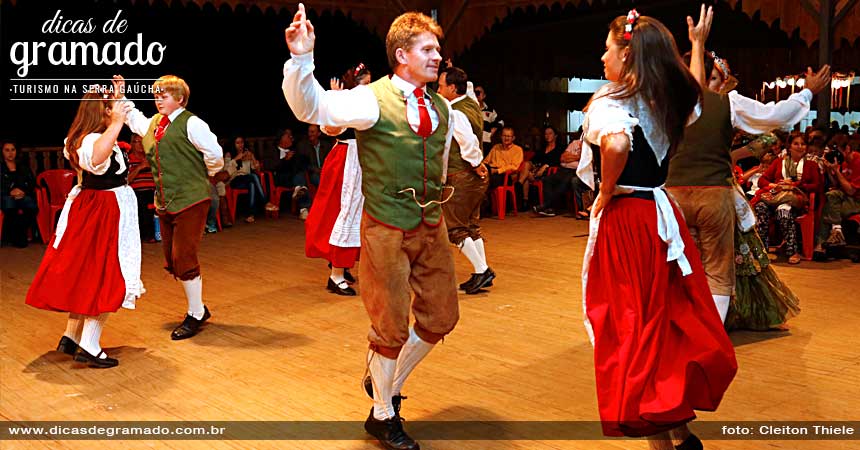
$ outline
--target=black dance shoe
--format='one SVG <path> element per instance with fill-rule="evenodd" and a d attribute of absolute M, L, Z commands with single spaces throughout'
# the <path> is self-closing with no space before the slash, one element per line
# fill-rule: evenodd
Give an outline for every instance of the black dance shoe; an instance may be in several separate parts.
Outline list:
<path fill-rule="evenodd" d="M 345 280 L 340 283 L 336 283 L 329 277 L 327 284 L 327 290 L 331 292 L 339 295 L 348 296 L 356 296 L 356 291 L 351 287 L 347 285 Z M 341 285 L 346 286 L 341 288 Z"/>
<path fill-rule="evenodd" d="M 470 286 L 474 283 L 475 279 L 481 274 L 473 273 L 472 273 L 470 278 L 466 281 L 464 282 L 459 285 L 459 290 L 463 290 L 464 291 L 468 290 Z"/>
<path fill-rule="evenodd" d="M 484 272 L 478 275 L 472 285 L 466 290 L 466 294 L 471 295 L 478 293 L 482 288 L 488 287 L 492 286 L 492 282 L 496 276 L 496 275 L 492 269 L 488 267 Z"/>
<path fill-rule="evenodd" d="M 98 368 L 109 368 L 117 366 L 119 363 L 117 359 L 108 357 L 107 356 L 104 351 L 100 351 L 95 357 L 79 346 L 76 353 L 75 352 L 74 361 L 87 363 L 89 367 Z M 105 359 L 100 357 L 105 354 Z"/>
<path fill-rule="evenodd" d="M 74 356 L 79 346 L 70 338 L 66 336 L 62 336 L 59 342 L 57 347 L 57 351 L 59 351 L 68 355 Z"/>
<path fill-rule="evenodd" d="M 369 416 L 365 423 L 365 430 L 371 435 L 376 438 L 385 449 L 392 450 L 420 450 L 419 444 L 412 439 L 403 429 L 401 417 L 397 416 L 384 420 L 375 419 L 373 415 L 373 408 L 371 408 Z"/>
<path fill-rule="evenodd" d="M 208 307 L 204 306 L 204 316 L 199 320 L 190 315 L 187 315 L 181 325 L 174 329 L 171 335 L 171 340 L 183 340 L 192 337 L 198 333 L 203 323 L 211 317 Z"/>
<path fill-rule="evenodd" d="M 356 282 L 354 281 L 356 281 L 354 277 L 351 273 L 349 268 L 344 268 L 344 275 L 343 275 L 346 281 L 351 284 Z M 332 265 L 329 261 L 328 266 L 329 269 L 333 268 L 332 267 Z"/>
<path fill-rule="evenodd" d="M 675 446 L 675 450 L 703 450 L 703 444 L 696 435 L 690 434 L 684 441 L 684 442 L 680 444 Z"/>

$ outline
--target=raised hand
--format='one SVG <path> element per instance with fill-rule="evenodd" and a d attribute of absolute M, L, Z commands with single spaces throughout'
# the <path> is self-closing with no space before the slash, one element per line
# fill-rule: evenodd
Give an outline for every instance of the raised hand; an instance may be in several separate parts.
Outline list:
<path fill-rule="evenodd" d="M 331 78 L 330 82 L 330 86 L 331 90 L 338 91 L 343 90 L 343 84 L 339 78 Z"/>
<path fill-rule="evenodd" d="M 115 75 L 112 77 L 113 93 L 115 99 L 119 99 L 124 97 L 124 93 L 125 83 L 124 78 L 120 75 Z"/>
<path fill-rule="evenodd" d="M 285 39 L 291 53 L 295 55 L 300 55 L 309 53 L 313 50 L 315 39 L 314 27 L 306 17 L 305 7 L 303 3 L 299 3 L 299 8 L 294 17 L 293 21 L 285 31 Z"/>
<path fill-rule="evenodd" d="M 114 123 L 122 124 L 125 120 L 127 116 L 131 109 L 131 105 L 128 101 L 116 100 L 113 104 L 111 111 L 111 122 Z"/>
<path fill-rule="evenodd" d="M 830 65 L 824 65 L 817 73 L 813 73 L 812 68 L 808 67 L 806 75 L 805 87 L 816 94 L 830 84 L 831 78 Z"/>
<path fill-rule="evenodd" d="M 713 19 L 713 7 L 707 7 L 707 11 L 704 4 L 701 4 L 700 15 L 698 23 L 694 24 L 692 17 L 688 16 L 687 15 L 688 35 L 690 42 L 694 45 L 704 45 L 710 32 Z"/>

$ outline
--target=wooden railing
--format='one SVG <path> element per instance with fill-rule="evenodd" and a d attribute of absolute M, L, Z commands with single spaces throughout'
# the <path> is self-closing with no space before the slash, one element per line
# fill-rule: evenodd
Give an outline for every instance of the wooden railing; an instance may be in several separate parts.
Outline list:
<path fill-rule="evenodd" d="M 29 165 L 34 174 L 38 174 L 46 170 L 55 169 L 70 169 L 71 167 L 69 163 L 63 155 L 63 147 L 30 147 L 19 149 L 20 156 L 25 164 Z M 262 159 L 262 155 L 267 151 L 271 151 L 277 143 L 278 138 L 274 137 L 250 137 L 245 139 L 246 147 L 252 150 L 258 159 Z M 223 137 L 219 142 L 225 152 L 233 150 L 233 142 Z"/>

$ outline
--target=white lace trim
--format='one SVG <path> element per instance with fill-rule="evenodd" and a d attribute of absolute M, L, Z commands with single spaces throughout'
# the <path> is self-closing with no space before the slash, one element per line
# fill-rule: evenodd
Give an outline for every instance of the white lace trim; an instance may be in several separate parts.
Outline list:
<path fill-rule="evenodd" d="M 362 179 L 362 172 L 359 164 L 356 139 L 350 139 L 345 141 L 348 145 L 343 172 L 343 181 L 340 202 L 340 211 L 333 227 L 329 241 L 329 244 L 341 247 L 360 247 L 360 228 L 364 199 L 361 189 Z"/>
<path fill-rule="evenodd" d="M 669 149 L 669 140 L 663 130 L 657 125 L 650 108 L 640 95 L 620 100 L 611 98 L 607 94 L 618 85 L 614 83 L 608 83 L 600 88 L 594 95 L 583 125 L 584 142 L 582 156 L 577 172 L 580 179 L 594 189 L 593 144 L 599 152 L 599 143 L 604 136 L 614 133 L 625 132 L 630 140 L 632 152 L 633 131 L 638 124 L 642 128 L 644 136 L 657 160 L 661 165 Z"/>

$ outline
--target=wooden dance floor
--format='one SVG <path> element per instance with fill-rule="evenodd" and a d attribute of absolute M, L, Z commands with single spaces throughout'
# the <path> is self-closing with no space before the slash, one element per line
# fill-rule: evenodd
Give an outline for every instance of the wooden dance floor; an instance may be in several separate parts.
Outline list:
<path fill-rule="evenodd" d="M 324 261 L 305 258 L 303 223 L 292 217 L 239 225 L 203 239 L 201 251 L 205 301 L 213 316 L 199 336 L 175 343 L 168 336 L 184 315 L 186 305 L 182 287 L 163 271 L 160 245 L 144 244 L 143 278 L 147 291 L 135 311 L 122 310 L 108 319 L 101 344 L 121 362 L 118 368 L 91 370 L 54 350 L 68 316 L 34 309 L 24 304 L 24 298 L 46 246 L 36 245 L 24 250 L 0 248 L 0 419 L 8 421 L 54 420 L 59 421 L 353 421 L 359 429 L 371 406 L 360 385 L 365 368 L 367 318 L 360 297 L 339 297 L 324 290 L 328 270 Z M 567 217 L 543 218 L 522 214 L 504 220 L 484 219 L 488 260 L 499 276 L 488 293 L 471 296 L 460 294 L 461 319 L 455 331 L 420 364 L 404 388 L 406 429 L 416 421 L 598 421 L 591 349 L 582 322 L 580 271 L 588 224 Z M 859 420 L 856 405 L 860 404 L 860 293 L 860 265 L 843 260 L 825 263 L 803 262 L 795 267 L 779 261 L 775 269 L 801 299 L 802 314 L 790 322 L 790 332 L 732 332 L 740 369 L 717 412 L 699 414 L 701 421 Z M 314 441 L 226 441 L 162 440 L 121 442 L 57 440 L 0 442 L 2 449 L 88 449 L 95 448 L 152 449 L 379 449 L 378 444 L 361 433 L 356 440 Z M 422 449 L 647 449 L 642 440 L 468 440 L 422 440 Z M 860 448 L 860 441 L 758 441 L 724 440 L 704 442 L 707 449 L 785 449 Z M 459 281 L 466 280 L 471 268 L 460 254 L 455 256 Z"/>

